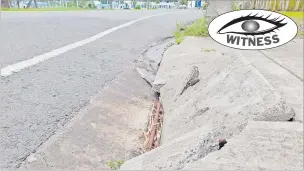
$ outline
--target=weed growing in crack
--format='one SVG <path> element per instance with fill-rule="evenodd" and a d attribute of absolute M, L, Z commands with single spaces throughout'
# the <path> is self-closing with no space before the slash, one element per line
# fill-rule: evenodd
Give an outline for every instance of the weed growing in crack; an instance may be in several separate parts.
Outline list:
<path fill-rule="evenodd" d="M 117 170 L 121 167 L 124 162 L 123 160 L 119 160 L 115 161 L 112 160 L 108 162 L 108 167 L 113 170 Z"/>
<path fill-rule="evenodd" d="M 195 36 L 204 37 L 208 36 L 208 23 L 206 19 L 204 18 L 202 18 L 200 19 L 194 23 L 184 28 L 182 23 L 176 25 L 176 31 L 173 33 L 177 44 L 179 44 L 183 41 L 185 36 Z"/>

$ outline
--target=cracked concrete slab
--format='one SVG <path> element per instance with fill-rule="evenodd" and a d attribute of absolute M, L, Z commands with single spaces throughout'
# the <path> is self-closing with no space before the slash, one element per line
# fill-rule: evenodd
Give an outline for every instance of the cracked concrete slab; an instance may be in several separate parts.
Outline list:
<path fill-rule="evenodd" d="M 210 38 L 187 37 L 180 45 L 171 47 L 165 54 L 157 75 L 155 80 L 165 80 L 166 84 L 160 89 L 160 98 L 163 104 L 165 112 L 162 135 L 161 144 L 165 144 L 204 125 L 210 125 L 218 137 L 228 138 L 242 131 L 249 120 L 268 121 L 287 121 L 295 116 L 294 111 L 276 91 L 264 76 L 237 50 L 223 46 L 215 42 Z M 197 66 L 199 70 L 199 82 L 185 90 L 181 96 L 178 95 L 183 86 L 184 81 L 193 66 Z M 209 108 L 203 114 L 199 114 L 204 108 Z M 210 51 L 207 49 L 215 49 Z"/>
<path fill-rule="evenodd" d="M 205 157 L 193 163 L 186 165 L 182 170 L 303 170 L 303 127 L 302 123 L 286 122 L 262 122 L 250 121 L 243 132 L 237 136 L 227 140 L 228 142 L 221 150 L 211 153 Z"/>
<path fill-rule="evenodd" d="M 274 87 L 275 91 L 279 93 L 282 97 L 294 110 L 296 115 L 295 117 L 295 121 L 303 122 L 303 81 L 298 78 L 303 78 L 303 39 L 295 39 L 289 43 L 280 47 L 274 49 L 264 50 L 262 54 L 256 51 L 242 51 L 244 57 L 249 60 L 252 64 L 270 83 Z M 279 61 L 277 63 L 273 61 Z M 283 66 L 282 68 L 281 63 Z"/>
<path fill-rule="evenodd" d="M 261 51 L 265 56 L 271 60 L 287 70 L 296 77 L 303 82 L 303 47 L 304 41 L 303 43 L 303 38 L 298 38 L 293 40 L 282 46 L 276 48 L 264 50 Z"/>

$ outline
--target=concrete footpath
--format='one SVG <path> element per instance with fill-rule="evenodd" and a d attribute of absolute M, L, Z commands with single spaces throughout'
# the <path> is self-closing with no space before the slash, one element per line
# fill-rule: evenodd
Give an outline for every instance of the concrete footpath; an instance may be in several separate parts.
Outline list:
<path fill-rule="evenodd" d="M 183 169 L 187 170 L 222 169 L 293 169 L 303 169 L 303 47 L 303 39 L 296 39 L 283 46 L 271 50 L 255 51 L 242 51 L 226 47 L 217 43 L 210 38 L 187 37 L 181 44 L 170 47 L 165 53 L 159 69 L 154 81 L 155 86 L 161 85 L 160 91 L 160 99 L 164 108 L 164 120 L 160 147 L 127 161 L 122 165 L 121 170 Z"/>

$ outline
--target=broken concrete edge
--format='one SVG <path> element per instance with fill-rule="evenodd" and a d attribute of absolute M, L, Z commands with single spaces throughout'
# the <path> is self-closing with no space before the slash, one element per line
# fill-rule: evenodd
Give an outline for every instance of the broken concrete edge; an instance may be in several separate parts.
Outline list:
<path fill-rule="evenodd" d="M 167 37 L 151 44 L 151 46 L 142 53 L 135 62 L 135 68 L 138 73 L 146 82 L 150 84 L 151 87 L 153 87 L 153 84 L 157 71 L 162 59 L 165 52 L 168 48 L 175 44 L 173 36 L 169 37 Z"/>
<path fill-rule="evenodd" d="M 227 139 L 228 140 L 216 137 L 218 136 L 214 136 L 214 132 L 208 128 L 201 128 L 187 134 L 169 143 L 163 145 L 154 150 L 145 153 L 129 160 L 124 163 L 119 170 L 163 170 L 161 169 L 170 170 L 178 170 L 182 169 L 191 170 L 202 170 L 203 166 L 207 168 L 207 171 L 211 166 L 207 166 L 208 162 L 201 165 L 201 161 L 211 160 L 210 165 L 214 167 L 215 166 L 211 164 L 218 159 L 217 154 L 221 154 L 222 150 L 226 151 L 226 145 L 235 142 L 235 139 L 247 133 L 248 135 L 248 131 L 246 130 L 253 123 L 257 124 L 261 123 L 270 125 L 274 124 L 283 125 L 283 129 L 285 123 L 292 124 L 299 124 L 301 123 L 283 122 L 254 121 L 249 121 L 245 128 L 241 133 Z M 237 144 L 234 143 L 234 148 L 232 149 L 237 149 Z M 241 142 L 243 143 L 239 145 L 246 145 L 246 142 Z M 223 156 L 221 159 L 225 161 Z M 233 157 L 231 160 L 233 164 Z M 266 129 L 271 127 L 265 127 Z"/>
<path fill-rule="evenodd" d="M 137 170 L 141 169 L 146 170 L 146 169 L 153 170 L 170 169 L 174 169 L 178 170 L 183 168 L 186 163 L 192 162 L 196 161 L 205 156 L 211 152 L 216 151 L 220 148 L 220 143 L 217 138 L 212 136 L 212 130 L 206 127 L 201 128 L 196 130 L 183 136 L 178 138 L 171 142 L 163 145 L 153 150 L 143 154 L 125 162 L 119 170 Z M 156 162 L 159 165 L 155 165 Z"/>
<path fill-rule="evenodd" d="M 298 170 L 303 170 L 303 126 L 301 123 L 293 122 L 279 122 L 257 121 L 249 121 L 249 122 L 243 131 L 238 135 L 228 139 L 228 143 L 221 151 L 216 151 L 197 161 L 190 164 L 186 164 L 183 170 L 228 170 L 232 169 L 245 170 Z"/>
<path fill-rule="evenodd" d="M 148 83 L 149 83 L 152 88 L 152 91 L 159 93 L 159 89 L 165 84 L 162 82 L 154 82 L 157 72 L 162 60 L 165 53 L 171 46 L 176 45 L 175 41 L 174 36 L 170 36 L 162 39 L 158 41 L 152 43 L 149 48 L 148 48 L 139 56 L 137 60 L 135 60 L 135 68 L 139 75 Z M 183 24 L 181 29 L 184 29 L 189 26 L 195 23 L 198 20 L 194 20 Z M 211 22 L 212 18 L 210 18 L 206 16 L 205 16 L 208 20 L 208 22 Z M 152 53 L 156 53 L 151 56 L 150 57 L 148 56 L 147 58 L 147 54 Z"/>
<path fill-rule="evenodd" d="M 209 128 L 205 127 L 200 128 L 154 150 L 127 161 L 121 166 L 120 170 L 160 170 L 164 169 L 169 170 L 224 170 L 239 167 L 246 170 L 259 169 L 259 167 L 267 169 L 272 169 L 272 163 L 278 159 L 269 157 L 269 154 L 274 148 L 276 153 L 282 155 L 286 154 L 290 160 L 283 160 L 286 168 L 303 168 L 303 163 L 301 164 L 303 161 L 303 149 L 289 151 L 290 147 L 293 146 L 292 141 L 297 139 L 296 146 L 299 147 L 303 145 L 303 128 L 301 123 L 283 122 L 253 121 L 249 121 L 243 131 L 239 134 L 229 138 L 230 139 L 218 139 Z M 261 152 L 266 151 L 265 155 L 261 155 L 264 160 L 268 160 L 269 166 L 265 165 L 266 162 L 256 163 L 258 162 L 250 162 L 250 165 L 242 165 L 248 157 L 257 157 L 256 153 L 257 149 Z M 286 142 L 286 137 L 280 136 L 279 132 L 281 132 L 288 135 L 288 142 Z M 287 149 L 285 150 L 279 150 L 280 146 Z M 257 144 L 262 148 L 255 149 Z M 237 152 L 239 148 L 241 148 L 241 152 Z M 293 161 L 296 161 L 296 165 L 293 165 Z M 264 144 L 268 142 L 268 146 Z M 267 135 L 269 132 L 269 138 Z"/>

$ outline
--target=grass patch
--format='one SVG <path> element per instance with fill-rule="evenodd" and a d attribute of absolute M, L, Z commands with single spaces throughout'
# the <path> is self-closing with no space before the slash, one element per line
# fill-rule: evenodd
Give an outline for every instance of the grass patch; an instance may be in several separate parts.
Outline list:
<path fill-rule="evenodd" d="M 304 27 L 303 23 L 304 25 L 303 19 L 304 21 L 304 12 L 302 11 L 283 11 L 285 12 L 280 12 L 280 13 L 289 17 L 295 21 L 298 26 L 298 32 L 297 36 L 303 37 L 304 35 L 304 28 L 302 27 Z"/>
<path fill-rule="evenodd" d="M 303 37 L 304 35 L 304 27 L 303 22 L 302 24 L 298 24 L 298 31 L 297 36 Z"/>
<path fill-rule="evenodd" d="M 25 11 L 33 12 L 50 11 L 80 11 L 91 10 L 95 10 L 93 9 L 85 8 L 69 7 L 68 8 L 64 7 L 58 7 L 56 8 L 3 8 L 0 10 L 5 11 L 22 11 L 20 12 Z"/>
<path fill-rule="evenodd" d="M 113 170 L 117 170 L 121 167 L 124 162 L 123 160 L 119 160 L 115 161 L 112 160 L 108 162 L 108 167 Z"/>
<path fill-rule="evenodd" d="M 303 20 L 304 18 L 304 12 L 302 11 L 284 11 L 280 12 L 280 13 L 289 17 L 295 19 Z"/>
<path fill-rule="evenodd" d="M 297 36 L 302 37 L 304 37 L 304 32 L 303 31 L 299 31 L 297 34 Z"/>
<path fill-rule="evenodd" d="M 201 18 L 193 24 L 189 26 L 187 26 L 184 30 L 183 24 L 177 24 L 177 27 L 175 32 L 173 33 L 177 44 L 179 44 L 183 41 L 185 36 L 197 36 L 204 37 L 208 36 L 208 24 L 205 18 Z"/>
<path fill-rule="evenodd" d="M 185 36 L 201 36 L 205 37 L 208 36 L 208 24 L 205 18 L 202 18 L 198 20 L 198 21 L 191 25 L 187 27 L 186 28 L 184 32 L 185 32 Z"/>

